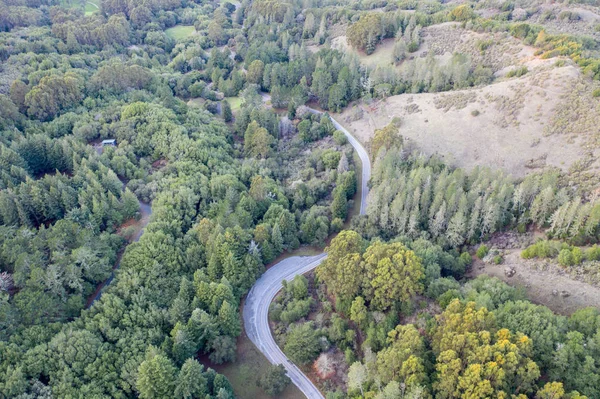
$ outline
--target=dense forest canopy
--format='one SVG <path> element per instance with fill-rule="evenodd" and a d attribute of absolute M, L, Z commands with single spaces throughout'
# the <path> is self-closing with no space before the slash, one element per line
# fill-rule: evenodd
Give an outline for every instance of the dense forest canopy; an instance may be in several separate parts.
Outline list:
<path fill-rule="evenodd" d="M 335 0 L 273 1 L 152 0 L 148 1 L 0 0 L 0 396 L 10 398 L 234 398 L 234 390 L 227 378 L 206 365 L 236 362 L 236 342 L 242 331 L 239 309 L 241 300 L 270 262 L 302 245 L 324 246 L 329 236 L 342 230 L 350 216 L 358 181 L 351 147 L 326 114 L 315 114 L 307 106 L 337 113 L 358 99 L 380 99 L 394 94 L 446 91 L 491 83 L 495 70 L 458 53 L 444 66 L 431 57 L 411 59 L 422 42 L 422 28 L 449 21 L 473 30 L 502 31 L 535 47 L 542 58 L 570 57 L 591 80 L 600 76 L 596 42 L 586 37 L 547 33 L 540 26 L 501 18 L 483 18 L 476 12 L 483 2 L 459 5 L 430 1 Z M 405 388 L 407 397 L 583 398 L 600 396 L 600 317 L 596 309 L 583 310 L 566 319 L 527 301 L 519 292 L 490 279 L 464 280 L 471 263 L 470 247 L 505 229 L 543 228 L 551 238 L 569 241 L 553 255 L 574 261 L 579 246 L 599 241 L 600 207 L 591 192 L 570 185 L 558 170 L 517 180 L 485 167 L 467 172 L 422 155 L 405 143 L 395 123 L 377 132 L 370 146 L 373 171 L 367 216 L 353 219 L 353 230 L 343 230 L 328 246 L 329 257 L 316 272 L 316 280 L 299 279 L 287 284 L 272 310 L 286 353 L 298 364 L 312 363 L 328 342 L 343 352 L 349 366 L 347 385 L 327 397 L 397 398 Z M 366 67 L 356 54 L 333 49 L 330 39 L 339 26 L 347 27 L 347 45 L 371 55 L 383 40 L 394 40 L 394 66 Z M 436 305 L 436 315 L 424 315 L 413 323 L 400 323 L 399 314 L 412 315 L 416 296 Z M 280 368 L 260 378 L 260 387 L 277 395 L 285 385 Z M 317 305 L 308 292 L 317 285 L 328 320 L 302 323 Z M 542 256 L 540 243 L 525 256 Z M 116 146 L 102 144 L 102 140 L 115 140 Z M 587 258 L 600 258 L 595 249 Z"/>

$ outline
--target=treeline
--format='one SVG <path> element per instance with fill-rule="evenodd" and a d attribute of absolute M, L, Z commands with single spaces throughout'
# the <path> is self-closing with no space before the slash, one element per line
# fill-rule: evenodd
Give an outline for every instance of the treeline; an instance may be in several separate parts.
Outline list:
<path fill-rule="evenodd" d="M 515 227 L 522 231 L 530 224 L 549 229 L 549 234 L 579 242 L 596 242 L 598 238 L 598 225 L 600 221 L 600 205 L 594 202 L 583 202 L 581 198 L 573 198 L 568 188 L 562 181 L 559 172 L 553 171 L 528 176 L 519 184 L 501 172 L 479 167 L 468 173 L 462 170 L 449 168 L 439 160 L 403 150 L 401 146 L 396 145 L 380 150 L 376 156 L 372 178 L 373 188 L 369 195 L 368 223 L 377 229 L 369 235 L 381 234 L 385 237 L 406 236 L 414 239 L 420 237 L 431 238 L 445 247 L 459 247 L 466 243 L 475 243 L 506 227 Z"/>
<path fill-rule="evenodd" d="M 347 29 L 347 43 L 369 55 L 374 52 L 378 43 L 387 38 L 395 38 L 404 43 L 407 52 L 414 52 L 419 48 L 420 40 L 420 30 L 424 27 L 450 21 L 464 22 L 473 19 L 476 15 L 469 5 L 465 4 L 449 9 L 441 9 L 434 6 L 429 9 L 425 7 L 417 12 L 411 13 L 404 10 L 390 10 L 384 13 L 369 11 L 361 13 L 360 18 Z M 411 9 L 410 5 L 405 9 Z"/>

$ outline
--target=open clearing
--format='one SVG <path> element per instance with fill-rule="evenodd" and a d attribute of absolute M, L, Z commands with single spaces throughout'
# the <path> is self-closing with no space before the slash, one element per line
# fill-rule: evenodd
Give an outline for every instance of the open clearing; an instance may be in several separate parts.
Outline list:
<path fill-rule="evenodd" d="M 190 25 L 178 25 L 165 30 L 166 35 L 176 41 L 183 40 L 190 36 L 196 32 L 194 26 Z"/>
<path fill-rule="evenodd" d="M 535 262 L 545 262 L 540 260 L 526 261 L 520 257 L 521 250 L 512 250 L 504 256 L 504 263 L 500 265 L 488 264 L 478 261 L 473 264 L 471 275 L 473 277 L 483 274 L 497 277 L 512 286 L 519 286 L 524 287 L 528 297 L 532 302 L 545 305 L 555 312 L 564 315 L 569 315 L 579 309 L 590 306 L 600 308 L 600 288 L 571 278 L 558 267 L 541 270 L 530 267 Z M 506 277 L 505 268 L 514 268 L 517 273 L 511 277 Z"/>
<path fill-rule="evenodd" d="M 600 99 L 592 97 L 592 91 L 599 86 L 581 75 L 581 70 L 568 59 L 541 59 L 534 55 L 535 49 L 504 33 L 479 33 L 466 30 L 455 23 L 446 23 L 423 28 L 421 47 L 408 58 L 433 56 L 441 63 L 448 61 L 454 53 L 469 55 L 472 65 L 482 65 L 491 69 L 494 74 L 494 82 L 490 85 L 440 93 L 408 93 L 366 103 L 362 102 L 346 109 L 338 118 L 364 143 L 368 144 L 375 130 L 384 127 L 395 117 L 401 118 L 400 133 L 419 150 L 429 155 L 438 154 L 450 165 L 467 168 L 482 165 L 503 169 L 516 177 L 551 166 L 567 170 L 575 164 L 584 164 L 589 171 L 597 168 L 600 143 Z M 332 39 L 332 47 L 356 54 L 364 65 L 370 68 L 392 64 L 393 39 L 384 40 L 370 56 L 349 47 L 343 34 Z M 508 71 L 525 66 L 529 72 L 519 78 L 505 78 Z M 401 73 L 403 63 L 396 67 Z"/>
<path fill-rule="evenodd" d="M 235 97 L 230 97 L 224 98 L 227 100 L 231 107 L 232 112 L 235 113 L 240 110 L 242 98 L 238 96 Z"/>
<path fill-rule="evenodd" d="M 97 11 L 99 11 L 99 7 L 95 2 L 89 1 L 87 2 L 86 2 L 84 10 L 85 15 L 90 15 L 96 12 Z"/>
<path fill-rule="evenodd" d="M 585 144 L 580 131 L 570 131 L 567 125 L 560 133 L 548 135 L 559 107 L 550 104 L 560 104 L 580 79 L 578 70 L 572 66 L 557 68 L 547 64 L 543 69 L 520 78 L 501 81 L 484 87 L 443 93 L 402 94 L 372 105 L 360 104 L 364 117 L 352 122 L 354 110 L 348 109 L 340 116 L 361 141 L 368 142 L 375 131 L 389 124 L 394 117 L 400 117 L 402 121 L 400 131 L 405 138 L 427 154 L 437 154 L 443 157 L 448 164 L 469 169 L 477 165 L 483 165 L 503 169 L 516 176 L 522 176 L 532 170 L 548 166 L 555 166 L 566 169 L 584 155 L 582 148 Z"/>
<path fill-rule="evenodd" d="M 79 1 L 71 0 L 61 0 L 60 4 L 64 7 L 69 8 L 76 8 L 83 9 L 85 15 L 88 16 L 100 10 L 99 4 L 99 0 L 95 0 L 87 1 L 83 4 Z"/>
<path fill-rule="evenodd" d="M 378 45 L 374 53 L 370 55 L 355 49 L 348 45 L 346 36 L 340 36 L 335 38 L 331 42 L 331 47 L 340 51 L 354 54 L 358 57 L 362 64 L 370 68 L 374 68 L 378 66 L 388 65 L 393 63 L 393 57 L 394 39 L 385 39 Z"/>

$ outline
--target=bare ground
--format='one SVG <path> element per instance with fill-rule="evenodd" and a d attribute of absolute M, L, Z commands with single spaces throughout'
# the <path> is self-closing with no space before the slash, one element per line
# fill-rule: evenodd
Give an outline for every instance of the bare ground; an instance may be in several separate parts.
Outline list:
<path fill-rule="evenodd" d="M 579 309 L 591 306 L 600 308 L 600 288 L 571 278 L 559 267 L 550 267 L 544 271 L 532 267 L 534 263 L 521 259 L 519 250 L 509 250 L 505 255 L 503 264 L 498 265 L 485 263 L 481 261 L 476 261 L 471 270 L 470 277 L 475 277 L 483 274 L 497 277 L 512 286 L 519 286 L 524 287 L 530 300 L 535 303 L 545 305 L 555 312 L 564 315 L 569 315 Z M 506 268 L 514 268 L 516 272 L 512 277 L 508 277 L 505 273 Z"/>
<path fill-rule="evenodd" d="M 589 96 L 589 100 L 577 92 L 591 93 L 590 83 L 581 76 L 578 68 L 567 63 L 561 67 L 554 66 L 556 60 L 542 60 L 532 58 L 522 61 L 531 71 L 521 78 L 503 79 L 484 87 L 440 93 L 403 94 L 369 104 L 357 104 L 363 111 L 363 118 L 355 120 L 356 110 L 351 107 L 338 116 L 363 143 L 369 142 L 375 130 L 384 127 L 396 116 L 402 119 L 400 130 L 401 134 L 426 154 L 439 154 L 451 165 L 469 169 L 479 164 L 502 169 L 518 177 L 547 166 L 555 166 L 565 170 L 590 153 L 597 165 L 597 145 L 590 145 L 600 133 L 596 110 L 599 101 Z M 573 107 L 574 96 L 582 107 Z M 582 85 L 586 86 L 584 90 L 576 88 Z"/>

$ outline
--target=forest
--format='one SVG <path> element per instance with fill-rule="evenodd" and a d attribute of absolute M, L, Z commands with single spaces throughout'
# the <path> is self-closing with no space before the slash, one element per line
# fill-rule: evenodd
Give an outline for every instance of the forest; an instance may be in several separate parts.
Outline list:
<path fill-rule="evenodd" d="M 600 310 L 587 307 L 565 317 L 528 301 L 523 292 L 492 278 L 469 279 L 466 274 L 483 245 L 497 232 L 539 229 L 547 238 L 524 250 L 522 258 L 556 258 L 563 266 L 598 260 L 600 205 L 587 187 L 576 187 L 559 170 L 549 170 L 518 179 L 486 167 L 468 171 L 445 164 L 441 158 L 425 156 L 403 139 L 400 123 L 391 122 L 368 143 L 373 169 L 366 216 L 353 213 L 360 171 L 349 142 L 328 117 L 363 99 L 380 99 L 400 93 L 438 92 L 485 85 L 495 79 L 493 69 L 457 52 L 445 67 L 432 58 L 413 58 L 422 43 L 422 28 L 441 23 L 458 23 L 470 30 L 504 32 L 535 47 L 540 58 L 568 57 L 593 81 L 600 77 L 595 41 L 569 34 L 551 34 L 535 24 L 478 16 L 476 2 L 459 5 L 435 1 L 333 0 L 278 1 L 156 0 L 144 1 L 0 0 L 0 398 L 232 398 L 245 396 L 216 367 L 237 362 L 238 345 L 244 334 L 240 312 L 244 297 L 268 266 L 299 248 L 324 248 L 329 257 L 314 273 L 286 282 L 270 311 L 275 336 L 288 357 L 306 371 L 316 361 L 328 376 L 332 367 L 344 374 L 340 379 L 324 378 L 318 382 L 326 398 L 594 398 L 600 396 Z M 395 66 L 365 67 L 357 56 L 331 47 L 331 38 L 338 25 L 347 25 L 347 45 L 370 55 L 384 40 L 393 40 Z M 289 382 L 281 368 L 277 367 L 249 382 L 277 398 Z"/>

